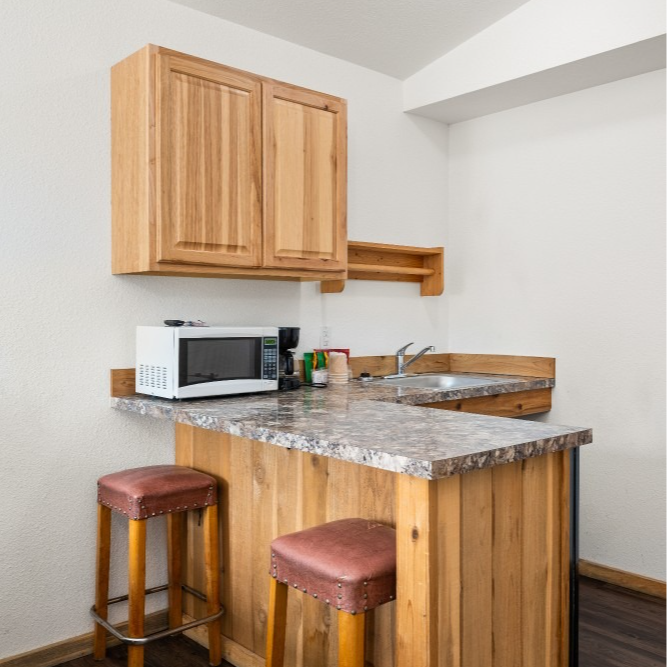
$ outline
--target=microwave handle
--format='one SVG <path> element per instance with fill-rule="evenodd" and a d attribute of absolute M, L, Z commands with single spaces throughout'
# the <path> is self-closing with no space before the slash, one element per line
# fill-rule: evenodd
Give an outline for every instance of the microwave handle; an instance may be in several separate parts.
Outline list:
<path fill-rule="evenodd" d="M 285 355 L 285 374 L 288 375 L 293 375 L 294 371 L 294 359 L 293 357 L 290 353 L 289 355 Z"/>

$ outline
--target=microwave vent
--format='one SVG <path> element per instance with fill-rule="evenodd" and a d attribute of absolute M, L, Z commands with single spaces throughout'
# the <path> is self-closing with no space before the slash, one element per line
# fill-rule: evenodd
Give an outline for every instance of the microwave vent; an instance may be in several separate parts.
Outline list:
<path fill-rule="evenodd" d="M 167 389 L 167 368 L 163 366 L 159 366 L 140 364 L 139 367 L 139 371 L 138 382 L 140 386 L 156 389 Z"/>

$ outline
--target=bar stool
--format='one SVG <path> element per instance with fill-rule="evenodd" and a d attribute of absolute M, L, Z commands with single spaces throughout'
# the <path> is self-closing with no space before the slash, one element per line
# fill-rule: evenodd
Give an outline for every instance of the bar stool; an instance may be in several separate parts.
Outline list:
<path fill-rule="evenodd" d="M 217 488 L 216 481 L 210 476 L 183 466 L 159 465 L 121 471 L 101 477 L 98 481 L 98 508 L 96 586 L 95 604 L 90 611 L 96 622 L 94 634 L 94 659 L 104 660 L 106 645 L 106 630 L 128 646 L 128 667 L 143 667 L 145 643 L 208 623 L 209 657 L 211 665 L 219 665 L 221 661 L 221 638 L 220 617 L 224 613 L 219 600 L 219 558 Z M 205 553 L 206 595 L 181 584 L 181 544 L 184 528 L 185 511 L 203 510 Z M 146 520 L 158 516 L 167 516 L 169 584 L 145 590 Z M 125 515 L 129 520 L 128 595 L 108 599 L 112 510 Z M 144 611 L 145 595 L 168 589 L 169 601 L 169 629 L 144 636 Z M 182 625 L 182 594 L 183 590 L 207 602 L 207 617 Z M 122 634 L 107 622 L 108 605 L 128 600 L 129 612 L 127 636 Z"/>
<path fill-rule="evenodd" d="M 364 613 L 395 598 L 396 580 L 396 535 L 394 529 L 374 521 L 352 518 L 332 522 L 276 538 L 271 544 L 271 579 L 267 634 L 266 667 L 283 667 L 286 623 L 287 591 L 291 587 L 338 609 L 338 667 L 364 667 Z"/>

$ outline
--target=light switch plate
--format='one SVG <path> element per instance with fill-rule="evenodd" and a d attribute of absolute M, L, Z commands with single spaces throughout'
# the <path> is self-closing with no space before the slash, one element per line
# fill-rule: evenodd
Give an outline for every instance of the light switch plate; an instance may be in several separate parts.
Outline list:
<path fill-rule="evenodd" d="M 325 349 L 329 348 L 331 345 L 331 326 L 321 326 L 320 343 L 320 348 Z"/>

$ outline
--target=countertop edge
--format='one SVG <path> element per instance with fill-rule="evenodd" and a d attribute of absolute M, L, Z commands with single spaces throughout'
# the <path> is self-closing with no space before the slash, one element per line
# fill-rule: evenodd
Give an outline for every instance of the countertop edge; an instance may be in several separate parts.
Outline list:
<path fill-rule="evenodd" d="M 111 407 L 118 410 L 165 419 L 195 427 L 259 441 L 304 452 L 328 457 L 428 480 L 434 480 L 492 467 L 546 454 L 578 447 L 592 442 L 592 429 L 564 426 L 565 433 L 498 448 L 440 460 L 418 459 L 396 453 L 383 452 L 378 448 L 369 448 L 332 441 L 311 438 L 298 434 L 256 425 L 249 426 L 244 423 L 244 419 L 222 419 L 215 417 L 207 417 L 204 423 L 192 419 L 189 410 L 176 405 L 152 404 L 149 411 L 146 405 L 146 397 L 137 395 L 124 397 L 111 397 Z M 404 409 L 420 409 L 419 405 L 401 404 Z M 491 419 L 507 419 L 499 416 Z"/>

